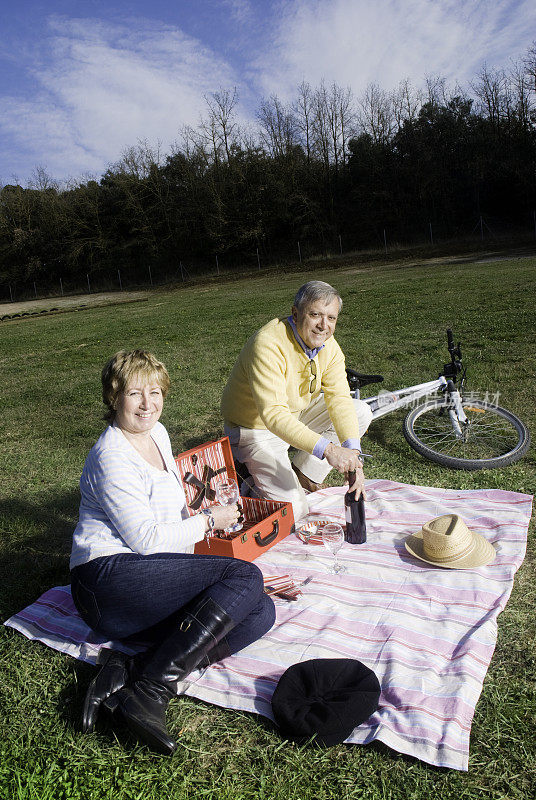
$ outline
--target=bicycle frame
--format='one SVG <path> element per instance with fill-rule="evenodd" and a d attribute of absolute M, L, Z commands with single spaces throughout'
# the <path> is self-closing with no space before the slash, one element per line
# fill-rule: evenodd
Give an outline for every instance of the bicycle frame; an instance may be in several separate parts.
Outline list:
<path fill-rule="evenodd" d="M 438 379 L 408 387 L 401 388 L 392 392 L 386 391 L 375 396 L 363 399 L 371 408 L 374 420 L 400 409 L 408 407 L 424 397 L 447 391 L 454 407 L 449 409 L 449 413 L 453 427 L 457 435 L 462 437 L 461 423 L 468 421 L 463 409 L 459 392 L 455 387 L 452 381 L 441 375 Z M 359 398 L 360 394 L 358 389 L 351 392 L 355 398 Z"/>
<path fill-rule="evenodd" d="M 351 397 L 360 399 L 370 407 L 373 421 L 398 410 L 409 409 L 403 421 L 403 432 L 408 443 L 416 452 L 434 462 L 450 468 L 470 470 L 500 468 L 516 462 L 526 453 L 530 445 L 530 434 L 526 426 L 516 415 L 487 398 L 469 397 L 462 398 L 466 375 L 462 360 L 460 343 L 455 344 L 452 330 L 447 329 L 447 342 L 450 362 L 443 365 L 442 373 L 437 379 L 391 391 L 382 390 L 376 396 L 361 398 L 359 389 L 384 380 L 382 375 L 359 373 L 350 368 L 346 369 Z"/>

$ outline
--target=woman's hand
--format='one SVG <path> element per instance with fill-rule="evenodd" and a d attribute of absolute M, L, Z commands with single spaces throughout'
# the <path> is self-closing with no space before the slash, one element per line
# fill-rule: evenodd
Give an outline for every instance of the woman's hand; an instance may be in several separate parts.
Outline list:
<path fill-rule="evenodd" d="M 215 522 L 215 529 L 219 530 L 223 530 L 237 523 L 238 519 L 240 515 L 236 504 L 225 506 L 218 505 L 210 506 L 210 510 Z M 205 530 L 208 530 L 208 518 L 207 521 Z"/>

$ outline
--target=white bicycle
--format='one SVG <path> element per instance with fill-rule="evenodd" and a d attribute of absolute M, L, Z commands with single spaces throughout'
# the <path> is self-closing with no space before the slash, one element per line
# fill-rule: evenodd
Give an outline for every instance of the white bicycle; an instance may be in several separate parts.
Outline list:
<path fill-rule="evenodd" d="M 493 399 L 477 397 L 473 392 L 463 396 L 467 370 L 463 367 L 460 344 L 455 345 L 451 329 L 446 333 L 450 362 L 444 366 L 443 373 L 435 380 L 362 399 L 371 407 L 374 420 L 403 408 L 412 407 L 403 423 L 404 436 L 411 447 L 429 460 L 454 469 L 473 470 L 499 468 L 512 464 L 524 456 L 530 446 L 530 435 L 526 426 L 517 416 L 496 404 Z M 383 381 L 383 376 L 363 374 L 347 368 L 348 383 L 354 397 L 360 397 L 360 389 L 367 385 Z"/>

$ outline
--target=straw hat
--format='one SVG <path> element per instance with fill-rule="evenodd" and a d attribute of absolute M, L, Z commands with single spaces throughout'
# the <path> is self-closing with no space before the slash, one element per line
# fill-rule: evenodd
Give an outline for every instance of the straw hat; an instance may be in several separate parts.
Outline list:
<path fill-rule="evenodd" d="M 462 518 L 455 514 L 447 514 L 436 518 L 425 524 L 419 532 L 408 537 L 405 542 L 406 549 L 413 555 L 421 560 L 434 565 L 452 569 L 475 568 L 489 564 L 495 559 L 496 552 L 493 546 L 479 534 L 470 530 Z"/>

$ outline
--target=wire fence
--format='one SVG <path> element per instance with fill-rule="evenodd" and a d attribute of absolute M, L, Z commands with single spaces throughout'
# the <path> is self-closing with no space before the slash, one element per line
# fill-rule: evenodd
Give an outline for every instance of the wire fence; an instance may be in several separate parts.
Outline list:
<path fill-rule="evenodd" d="M 233 273 L 252 274 L 261 270 L 304 265 L 312 261 L 354 256 L 363 260 L 399 254 L 405 249 L 418 248 L 423 258 L 434 251 L 453 252 L 456 248 L 478 250 L 493 247 L 529 247 L 536 242 L 536 212 L 529 224 L 514 225 L 510 222 L 482 215 L 468 229 L 448 238 L 440 225 L 427 224 L 420 236 L 403 239 L 397 232 L 381 226 L 375 230 L 371 246 L 365 247 L 352 236 L 343 233 L 296 239 L 292 245 L 276 246 L 265 240 L 258 246 L 240 255 L 228 253 L 177 259 L 172 265 L 147 264 L 117 268 L 96 267 L 82 275 L 48 277 L 43 271 L 38 278 L 26 280 L 12 280 L 0 283 L 0 302 L 9 304 L 30 300 L 117 291 L 130 291 L 172 284 L 189 283 L 199 279 Z"/>

